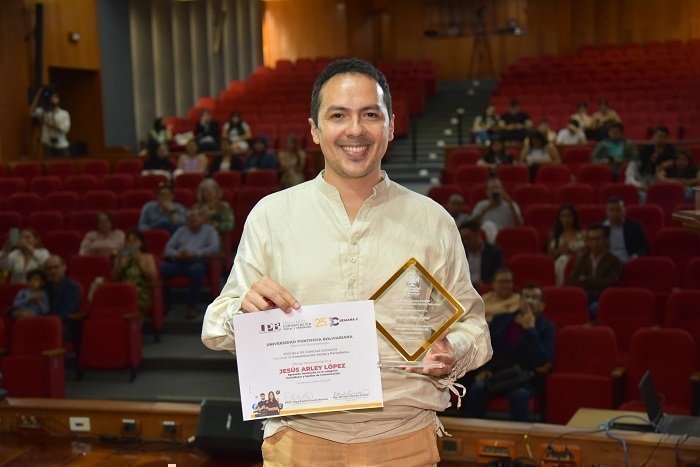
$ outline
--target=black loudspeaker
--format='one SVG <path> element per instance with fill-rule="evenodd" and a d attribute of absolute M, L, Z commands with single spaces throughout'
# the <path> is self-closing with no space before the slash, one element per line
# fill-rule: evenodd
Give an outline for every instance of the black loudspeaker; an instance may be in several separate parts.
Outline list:
<path fill-rule="evenodd" d="M 242 410 L 240 401 L 226 401 L 205 399 L 202 403 L 194 443 L 196 447 L 215 458 L 226 457 L 244 458 L 254 460 L 262 460 L 261 448 L 263 436 L 262 425 L 261 421 L 242 421 Z"/>

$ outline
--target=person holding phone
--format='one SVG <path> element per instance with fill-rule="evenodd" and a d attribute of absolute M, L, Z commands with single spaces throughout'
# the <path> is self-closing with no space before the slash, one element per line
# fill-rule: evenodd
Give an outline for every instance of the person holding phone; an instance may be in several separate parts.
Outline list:
<path fill-rule="evenodd" d="M 41 142 L 44 147 L 45 154 L 49 156 L 68 156 L 70 153 L 70 145 L 66 136 L 70 130 L 71 124 L 70 116 L 68 112 L 60 107 L 60 99 L 58 94 L 49 88 L 41 87 L 35 96 L 30 112 L 32 116 L 41 126 Z"/>
<path fill-rule="evenodd" d="M 470 219 L 479 223 L 486 236 L 489 243 L 494 243 L 496 235 L 499 229 L 506 227 L 520 226 L 522 223 L 522 218 L 519 206 L 513 201 L 503 188 L 501 181 L 497 178 L 493 177 L 488 180 L 486 186 L 486 199 L 480 201 L 475 205 Z"/>
<path fill-rule="evenodd" d="M 33 269 L 37 269 L 42 267 L 48 258 L 50 254 L 48 250 L 42 247 L 39 239 L 34 229 L 24 229 L 19 232 L 19 240 L 13 245 L 10 238 L 5 244 L 0 252 L 0 268 L 9 272 L 9 281 L 12 283 L 22 283 L 26 282 L 27 272 Z"/>

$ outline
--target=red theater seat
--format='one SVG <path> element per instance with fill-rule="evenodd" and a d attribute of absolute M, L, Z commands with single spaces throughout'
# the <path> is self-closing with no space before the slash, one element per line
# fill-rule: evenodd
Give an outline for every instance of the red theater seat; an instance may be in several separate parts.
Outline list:
<path fill-rule="evenodd" d="M 641 328 L 656 325 L 656 305 L 653 293 L 643 288 L 633 288 L 611 287 L 604 290 L 599 297 L 597 324 L 611 327 L 617 336 L 618 348 L 621 358 L 625 357 L 629 349 L 631 338 L 635 331 Z"/>
<path fill-rule="evenodd" d="M 512 270 L 515 286 L 518 289 L 529 283 L 535 283 L 541 286 L 551 286 L 555 284 L 555 278 L 554 263 L 551 257 L 545 254 L 515 254 L 508 263 L 508 267 Z"/>
<path fill-rule="evenodd" d="M 662 324 L 663 320 L 663 313 L 667 299 L 672 290 L 679 285 L 679 275 L 675 263 L 669 258 L 657 256 L 644 256 L 631 259 L 631 260 L 625 264 L 621 282 L 621 285 L 632 287 L 641 287 L 649 290 L 654 293 L 657 304 L 657 321 Z M 698 305 L 700 308 L 700 301 Z"/>
<path fill-rule="evenodd" d="M 572 176 L 571 167 L 564 165 L 543 165 L 537 170 L 537 174 L 535 179 L 535 183 L 547 187 L 551 192 L 555 192 L 561 186 L 571 182 L 572 180 Z"/>
<path fill-rule="evenodd" d="M 559 331 L 570 325 L 581 325 L 589 322 L 588 298 L 585 292 L 582 288 L 573 286 L 548 286 L 543 288 L 545 295 L 545 303 L 544 314 L 554 323 L 557 330 Z"/>
<path fill-rule="evenodd" d="M 696 368 L 700 367 L 700 312 L 697 307 L 700 303 L 700 290 L 679 290 L 671 293 L 666 302 L 665 319 L 664 326 L 670 328 L 683 329 L 691 334 L 695 340 L 696 348 L 695 360 Z"/>
<path fill-rule="evenodd" d="M 662 230 L 665 224 L 664 219 L 664 214 L 662 210 L 659 206 L 649 205 L 634 205 L 626 208 L 626 217 L 635 221 L 641 224 L 645 232 L 648 242 L 651 243 L 654 239 L 659 231 Z"/>
<path fill-rule="evenodd" d="M 569 203 L 576 205 L 587 204 L 591 204 L 595 202 L 595 191 L 590 185 L 583 183 L 569 183 L 559 187 L 556 192 L 556 199 L 558 204 Z"/>
<path fill-rule="evenodd" d="M 531 253 L 535 254 L 541 252 L 541 243 L 536 230 L 532 227 L 526 226 L 520 226 L 518 227 L 505 227 L 499 230 L 496 237 L 495 242 L 501 249 L 503 261 L 507 263 L 514 256 L 521 253 Z"/>
<path fill-rule="evenodd" d="M 47 210 L 58 210 L 69 211 L 77 208 L 79 199 L 77 194 L 72 191 L 58 191 L 47 194 L 42 200 L 42 209 Z"/>
<path fill-rule="evenodd" d="M 634 186 L 622 183 L 606 183 L 599 187 L 599 202 L 606 203 L 610 197 L 616 196 L 622 199 L 626 206 L 636 205 L 639 201 L 639 192 Z"/>
<path fill-rule="evenodd" d="M 586 163 L 579 166 L 576 171 L 576 179 L 577 183 L 587 184 L 596 189 L 598 189 L 604 185 L 612 182 L 612 170 L 608 164 L 592 164 Z"/>

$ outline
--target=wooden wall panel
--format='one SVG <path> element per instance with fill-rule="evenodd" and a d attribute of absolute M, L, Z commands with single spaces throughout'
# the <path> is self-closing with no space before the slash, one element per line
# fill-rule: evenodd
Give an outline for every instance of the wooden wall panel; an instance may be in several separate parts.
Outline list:
<path fill-rule="evenodd" d="M 28 57 L 29 57 L 29 46 L 24 37 L 28 31 L 24 6 L 22 0 L 6 0 L 0 2 L 0 84 L 0 140 L 0 161 L 14 160 L 28 152 L 28 132 L 30 127 L 28 93 L 30 81 Z"/>
<path fill-rule="evenodd" d="M 436 61 L 440 77 L 446 79 L 467 78 L 473 43 L 472 37 L 428 38 L 424 36 L 426 12 L 425 0 L 311 0 L 265 1 L 264 44 L 264 60 L 266 65 L 272 65 L 280 58 L 295 59 L 299 57 L 358 55 L 368 59 L 432 58 Z M 490 36 L 489 40 L 497 74 L 522 56 L 531 55 L 575 53 L 581 46 L 615 43 L 687 40 L 700 37 L 700 0 L 680 0 L 670 3 L 665 0 L 528 0 L 527 5 L 527 34 L 520 36 Z M 504 24 L 519 2 L 514 1 L 495 13 Z M 378 33 L 372 33 L 367 25 L 378 20 Z M 484 63 L 480 63 L 481 76 L 488 73 Z M 388 31 L 388 38 L 382 35 Z"/>

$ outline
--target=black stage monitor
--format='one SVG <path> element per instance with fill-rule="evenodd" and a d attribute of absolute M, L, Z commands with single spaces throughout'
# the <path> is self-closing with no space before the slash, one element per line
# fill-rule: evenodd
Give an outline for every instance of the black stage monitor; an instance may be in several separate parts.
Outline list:
<path fill-rule="evenodd" d="M 240 401 L 218 400 L 205 399 L 202 403 L 194 444 L 198 448 L 213 457 L 261 458 L 261 448 L 263 436 L 262 425 L 260 421 L 242 421 L 242 410 Z"/>

